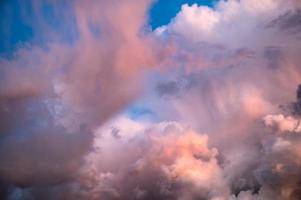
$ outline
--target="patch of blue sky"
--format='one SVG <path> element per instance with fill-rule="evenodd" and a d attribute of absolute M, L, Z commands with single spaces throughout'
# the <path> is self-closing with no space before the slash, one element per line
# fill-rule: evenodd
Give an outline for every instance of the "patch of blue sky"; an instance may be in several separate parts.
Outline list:
<path fill-rule="evenodd" d="M 32 10 L 30 8 L 29 3 L 25 2 L 22 7 L 22 9 L 20 5 L 17 0 L 13 0 L 9 1 L 1 1 L 0 6 L 0 54 L 6 54 L 12 52 L 16 47 L 19 43 L 30 41 L 33 37 L 33 29 L 23 18 L 21 10 L 32 14 Z"/>
<path fill-rule="evenodd" d="M 151 121 L 155 121 L 156 117 L 154 113 L 148 107 L 148 106 L 141 104 L 143 102 L 139 102 L 135 103 L 125 110 L 125 115 L 134 120 L 142 120 Z"/>
<path fill-rule="evenodd" d="M 46 1 L 35 4 L 31 1 L 15 0 L 8 1 L 0 1 L 0 57 L 8 57 L 18 48 L 22 46 L 31 45 L 42 47 L 47 47 L 47 44 L 54 41 L 62 43 L 71 44 L 78 38 L 78 35 L 75 17 L 71 7 L 70 1 L 59 1 L 54 4 L 47 3 Z"/>
<path fill-rule="evenodd" d="M 168 24 L 171 20 L 171 19 L 175 17 L 177 13 L 181 10 L 181 6 L 184 4 L 192 5 L 193 4 L 204 5 L 212 7 L 215 4 L 217 0 L 157 0 L 153 5 L 150 10 L 149 22 L 152 29 L 155 29 L 160 26 Z"/>

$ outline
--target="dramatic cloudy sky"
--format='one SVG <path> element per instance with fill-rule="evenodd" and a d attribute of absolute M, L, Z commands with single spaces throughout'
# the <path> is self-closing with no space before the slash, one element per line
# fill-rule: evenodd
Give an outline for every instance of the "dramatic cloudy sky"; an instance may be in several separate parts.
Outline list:
<path fill-rule="evenodd" d="M 0 4 L 0 199 L 7 200 L 301 200 L 301 84 L 301 0 L 69 0 L 2 0 Z"/>

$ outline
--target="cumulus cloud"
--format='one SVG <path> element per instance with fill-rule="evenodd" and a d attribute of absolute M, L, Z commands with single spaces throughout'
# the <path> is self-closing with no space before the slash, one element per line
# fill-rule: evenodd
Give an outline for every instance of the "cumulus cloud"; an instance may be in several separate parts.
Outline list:
<path fill-rule="evenodd" d="M 156 34 L 166 42 L 170 42 L 177 50 L 173 58 L 178 71 L 163 75 L 153 87 L 161 98 L 157 99 L 158 109 L 154 108 L 157 115 L 189 124 L 197 130 L 206 131 L 209 136 L 209 143 L 218 149 L 223 160 L 222 164 L 224 176 L 234 197 L 240 199 L 299 199 L 298 182 L 299 167 L 295 160 L 299 159 L 296 148 L 300 137 L 295 134 L 282 134 L 289 132 L 298 132 L 299 117 L 296 113 L 299 105 L 298 96 L 297 102 L 290 104 L 295 97 L 295 91 L 300 81 L 300 58 L 294 53 L 300 51 L 300 36 L 298 18 L 299 3 L 295 1 L 286 1 L 276 0 L 266 1 L 248 0 L 236 1 L 220 1 L 212 8 L 196 5 L 183 5 L 181 10 L 170 24 L 159 28 Z M 274 170 L 281 166 L 292 167 L 297 169 L 290 172 L 285 170 L 280 174 Z M 289 105 L 289 112 L 282 112 L 281 105 Z M 167 88 L 161 86 L 172 86 L 172 93 Z M 286 153 L 292 156 L 288 159 L 284 158 Z"/>
<path fill-rule="evenodd" d="M 168 31 L 184 37 L 189 41 L 198 42 L 204 41 L 221 44 L 222 43 L 232 47 L 250 46 L 254 47 L 258 44 L 253 41 L 269 42 L 271 39 L 265 29 L 266 26 L 273 20 L 289 12 L 294 12 L 295 7 L 294 1 L 270 0 L 254 0 L 240 1 L 233 0 L 229 1 L 218 1 L 213 9 L 205 6 L 198 6 L 196 3 L 191 6 L 184 4 L 181 10 L 167 28 Z M 261 34 L 260 37 L 254 37 L 254 34 Z M 290 24 L 288 21 L 284 24 Z"/>
<path fill-rule="evenodd" d="M 83 174 L 87 181 L 81 181 L 83 190 L 87 188 L 85 199 L 89 198 L 96 188 L 95 195 L 101 198 L 109 191 L 111 191 L 108 198 L 133 199 L 189 199 L 202 198 L 211 199 L 219 197 L 223 198 L 228 195 L 228 189 L 224 181 L 223 175 L 217 159 L 218 153 L 217 149 L 208 147 L 208 136 L 196 132 L 176 122 L 163 122 L 156 124 L 146 124 L 131 121 L 133 120 L 121 118 L 103 128 L 97 133 L 99 137 L 94 144 L 97 150 L 86 156 L 87 163 L 83 168 Z M 118 139 L 112 135 L 112 127 L 118 130 L 122 136 Z M 86 187 L 85 184 L 90 184 L 93 188 Z M 114 158 L 112 158 L 112 152 L 114 152 Z M 126 126 L 123 121 L 127 121 Z"/>

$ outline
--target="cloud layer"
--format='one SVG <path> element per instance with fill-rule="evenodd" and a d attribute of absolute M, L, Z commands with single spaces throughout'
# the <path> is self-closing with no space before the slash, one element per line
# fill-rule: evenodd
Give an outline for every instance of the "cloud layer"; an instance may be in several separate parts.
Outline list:
<path fill-rule="evenodd" d="M 147 28 L 147 12 L 152 2 L 148 0 L 126 0 L 120 1 L 91 0 L 87 1 L 73 1 L 64 6 L 55 1 L 38 2 L 32 1 L 29 5 L 32 9 L 35 20 L 31 19 L 36 41 L 43 40 L 43 45 L 31 44 L 19 47 L 10 58 L 3 57 L 0 61 L 0 168 L 0 198 L 12 200 L 27 199 L 169 199 L 190 200 L 199 199 L 222 200 L 296 200 L 301 198 L 300 183 L 301 171 L 300 126 L 300 86 L 301 79 L 300 56 L 300 3 L 296 0 L 240 0 L 218 1 L 213 8 L 196 5 L 183 5 L 181 10 L 170 23 L 153 31 Z M 73 40 L 62 41 L 60 33 L 68 30 L 55 28 L 44 19 L 41 10 L 45 4 L 54 10 L 53 17 L 58 17 L 75 32 Z M 152 115 L 151 119 L 143 118 L 143 112 L 134 120 L 126 114 L 116 115 L 130 105 L 141 107 Z"/>

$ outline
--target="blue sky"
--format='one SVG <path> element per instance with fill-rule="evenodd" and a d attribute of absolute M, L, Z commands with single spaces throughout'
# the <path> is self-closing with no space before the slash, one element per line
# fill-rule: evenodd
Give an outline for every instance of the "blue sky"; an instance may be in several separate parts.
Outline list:
<path fill-rule="evenodd" d="M 215 1 L 216 3 L 216 0 L 159 0 L 154 3 L 154 4 L 150 11 L 150 24 L 153 29 L 158 27 L 159 26 L 169 23 L 172 18 L 180 11 L 181 7 L 181 5 L 186 4 L 192 5 L 192 4 L 196 3 L 199 5 L 203 5 L 212 6 Z"/>
<path fill-rule="evenodd" d="M 31 8 L 28 3 L 23 3 L 21 8 L 20 5 L 19 0 L 12 0 L 8 1 L 0 1 L 0 36 L 1 40 L 0 45 L 0 55 L 5 55 L 9 54 L 15 50 L 19 45 L 30 42 L 32 43 L 33 38 L 37 39 L 34 34 L 40 28 L 31 26 L 38 20 L 32 15 Z M 162 25 L 169 23 L 172 18 L 180 11 L 182 5 L 186 3 L 190 5 L 196 3 L 199 5 L 206 5 L 210 6 L 217 0 L 156 0 L 150 10 L 150 15 L 149 20 L 150 26 L 154 29 Z M 68 36 L 72 41 L 72 34 L 75 38 L 74 33 L 75 31 L 70 26 L 66 29 L 66 24 L 61 21 L 61 17 L 54 17 L 51 7 L 45 3 L 45 7 L 42 11 L 47 23 L 49 20 L 49 25 L 53 27 L 59 31 L 61 35 L 64 41 Z M 38 41 L 36 41 L 40 46 L 43 41 L 42 33 L 37 33 L 39 36 Z M 24 13 L 26 13 L 24 20 Z"/>
<path fill-rule="evenodd" d="M 18 43 L 23 42 L 30 40 L 33 36 L 33 31 L 32 29 L 22 18 L 20 10 L 21 10 L 20 6 L 17 2 L 16 0 L 11 0 L 13 1 L 4 1 L 0 3 L 0 36 L 1 40 L 0 45 L 0 53 L 7 53 L 7 51 L 12 51 L 12 50 Z"/>
<path fill-rule="evenodd" d="M 21 46 L 27 43 L 34 43 L 35 45 L 42 46 L 45 42 L 49 42 L 50 38 L 49 37 L 49 32 L 47 32 L 47 38 L 45 38 L 45 34 L 43 34 L 44 29 L 41 25 L 41 21 L 52 29 L 46 31 L 51 31 L 59 33 L 60 39 L 66 42 L 72 42 L 76 37 L 76 28 L 74 18 L 73 20 L 72 10 L 68 8 L 69 4 L 67 2 L 69 1 L 62 1 L 58 4 L 54 4 L 59 7 L 59 12 L 55 12 L 54 6 L 50 4 L 45 1 L 41 6 L 39 11 L 35 10 L 34 12 L 30 1 L 14 0 L 7 1 L 0 1 L 0 36 L 1 40 L 0 45 L 0 56 L 7 56 L 18 48 L 18 46 Z M 67 19 L 68 23 L 64 20 Z M 36 12 L 40 12 L 35 15 Z"/>

